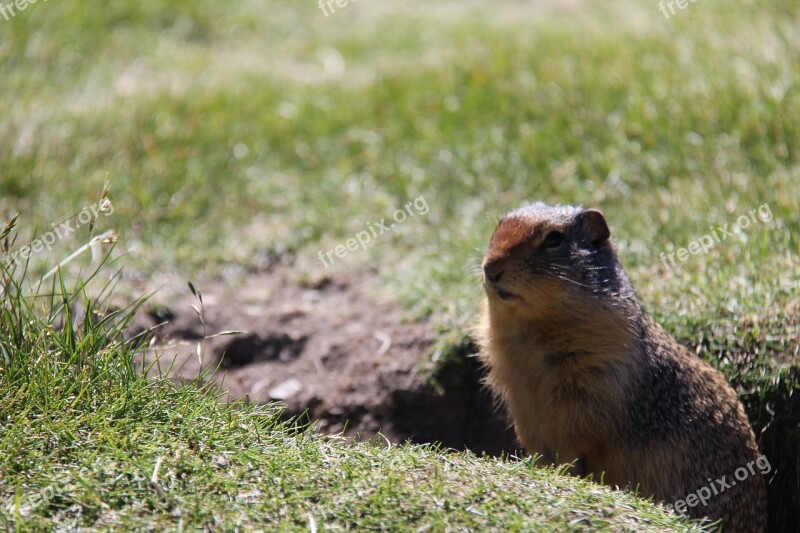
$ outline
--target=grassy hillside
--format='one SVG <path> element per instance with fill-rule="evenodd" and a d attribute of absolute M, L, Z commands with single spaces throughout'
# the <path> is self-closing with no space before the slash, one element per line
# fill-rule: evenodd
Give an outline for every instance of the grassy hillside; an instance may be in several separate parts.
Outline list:
<path fill-rule="evenodd" d="M 724 371 L 737 387 L 775 472 L 770 488 L 773 523 L 789 530 L 800 523 L 800 379 L 798 347 L 800 302 L 800 127 L 800 31 L 797 6 L 791 2 L 695 3 L 668 19 L 653 5 L 620 0 L 606 3 L 474 2 L 355 2 L 326 17 L 313 1 L 83 1 L 35 3 L 0 25 L 0 213 L 20 212 L 17 249 L 95 204 L 106 177 L 112 182 L 113 215 L 99 219 L 95 235 L 112 227 L 120 238 L 114 253 L 128 273 L 116 293 L 132 297 L 212 275 L 243 276 L 274 256 L 289 258 L 301 278 L 320 278 L 344 271 L 377 270 L 413 317 L 428 317 L 442 335 L 438 353 L 461 353 L 481 295 L 474 270 L 498 215 L 529 200 L 580 203 L 604 210 L 638 294 L 669 331 Z M 220 407 L 189 389 L 145 382 L 125 370 L 130 352 L 90 328 L 74 336 L 59 325 L 70 322 L 44 305 L 4 301 L 0 445 L 0 506 L 10 522 L 101 524 L 116 518 L 130 525 L 248 525 L 328 523 L 387 528 L 409 515 L 421 525 L 475 528 L 522 520 L 577 527 L 599 526 L 597 508 L 610 509 L 610 528 L 668 520 L 641 502 L 513 462 L 497 462 L 423 448 L 348 447 L 279 426 L 270 410 Z M 413 217 L 327 268 L 319 258 L 420 197 Z M 87 223 L 31 257 L 29 280 L 35 280 L 90 237 Z M 700 253 L 681 253 L 728 224 L 731 234 Z M 23 501 L 50 488 L 61 494 L 27 510 Z M 88 266 L 83 256 L 64 266 L 69 280 Z M 147 482 L 160 456 L 163 482 L 157 489 Z"/>
<path fill-rule="evenodd" d="M 529 460 L 493 459 L 421 446 L 389 446 L 382 441 L 351 445 L 278 420 L 277 408 L 221 403 L 197 382 L 178 387 L 166 379 L 149 379 L 133 370 L 134 346 L 121 337 L 139 301 L 123 312 L 109 312 L 106 300 L 92 300 L 86 295 L 99 276 L 69 287 L 57 280 L 45 286 L 38 296 L 22 297 L 13 282 L 0 298 L 0 394 L 0 525 L 7 530 L 41 530 L 90 527 L 122 529 L 299 530 L 383 529 L 486 530 L 579 529 L 633 531 L 689 528 L 689 524 L 630 494 L 614 491 L 555 471 L 532 467 Z M 82 309 L 82 316 L 73 315 L 71 309 Z"/>

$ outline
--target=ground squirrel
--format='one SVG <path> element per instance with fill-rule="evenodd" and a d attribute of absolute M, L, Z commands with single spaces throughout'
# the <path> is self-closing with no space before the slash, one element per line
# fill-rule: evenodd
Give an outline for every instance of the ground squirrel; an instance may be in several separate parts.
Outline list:
<path fill-rule="evenodd" d="M 689 516 L 721 519 L 724 531 L 760 531 L 765 528 L 766 514 L 763 461 L 742 406 L 723 375 L 674 340 L 642 307 L 618 259 L 606 220 L 598 210 L 534 203 L 504 216 L 496 227 L 483 262 L 482 275 L 486 296 L 478 329 L 482 360 L 488 369 L 487 383 L 507 407 L 520 442 L 529 452 L 540 454 L 544 463 L 572 463 L 572 471 L 620 488 L 638 488 L 640 495 L 668 503 Z"/>

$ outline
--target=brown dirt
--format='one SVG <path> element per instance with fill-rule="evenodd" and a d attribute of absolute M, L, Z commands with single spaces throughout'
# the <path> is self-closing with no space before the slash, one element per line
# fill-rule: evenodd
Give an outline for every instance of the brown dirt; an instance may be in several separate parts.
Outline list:
<path fill-rule="evenodd" d="M 203 324 L 192 306 L 198 302 L 188 289 L 167 307 L 155 307 L 137 320 L 140 329 L 165 322 L 156 332 L 156 345 L 143 356 L 146 364 L 156 361 L 163 370 L 173 364 L 170 374 L 176 380 L 195 379 L 203 368 L 220 366 L 213 379 L 231 400 L 246 397 L 255 402 L 280 401 L 286 405 L 286 417 L 308 415 L 321 433 L 343 433 L 350 437 L 369 438 L 380 432 L 391 442 L 440 443 L 447 447 L 495 454 L 518 451 L 505 417 L 497 412 L 487 391 L 480 384 L 482 372 L 468 345 L 431 373 L 428 361 L 435 337 L 424 322 L 403 322 L 397 305 L 377 296 L 378 277 L 363 273 L 344 278 L 326 279 L 312 286 L 295 285 L 289 267 L 281 266 L 253 275 L 236 288 L 221 279 L 201 285 Z M 231 330 L 245 332 L 235 336 L 204 337 Z M 203 347 L 203 365 L 198 356 L 198 343 Z"/>

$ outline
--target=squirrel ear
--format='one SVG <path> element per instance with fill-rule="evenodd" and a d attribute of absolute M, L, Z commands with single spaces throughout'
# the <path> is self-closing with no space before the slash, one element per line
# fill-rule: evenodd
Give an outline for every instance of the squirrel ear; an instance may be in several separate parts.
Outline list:
<path fill-rule="evenodd" d="M 610 238 L 610 231 L 604 216 L 599 210 L 593 209 L 587 209 L 580 214 L 580 222 L 583 230 L 593 244 L 597 244 Z"/>

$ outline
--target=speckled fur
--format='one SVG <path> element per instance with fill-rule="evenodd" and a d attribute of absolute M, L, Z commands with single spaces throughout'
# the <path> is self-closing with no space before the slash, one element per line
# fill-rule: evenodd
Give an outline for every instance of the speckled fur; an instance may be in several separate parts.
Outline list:
<path fill-rule="evenodd" d="M 573 463 L 572 471 L 621 488 L 638 488 L 641 495 L 672 504 L 726 474 L 731 480 L 736 470 L 757 459 L 759 452 L 744 410 L 724 376 L 679 344 L 655 322 L 638 301 L 618 258 L 604 218 L 598 211 L 536 203 L 506 215 L 497 226 L 484 259 L 484 283 L 487 295 L 477 333 L 484 363 L 489 369 L 487 383 L 507 408 L 520 441 L 529 452 L 541 454 L 543 463 Z M 700 505 L 687 509 L 690 516 L 721 519 L 724 531 L 763 532 L 766 521 L 765 488 L 760 471 L 708 500 L 707 508 Z M 564 236 L 556 247 L 544 241 L 553 230 Z M 487 281 L 487 271 L 495 281 Z"/>

